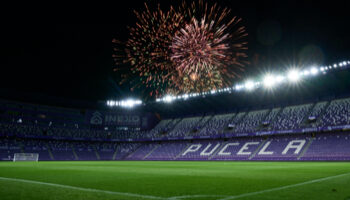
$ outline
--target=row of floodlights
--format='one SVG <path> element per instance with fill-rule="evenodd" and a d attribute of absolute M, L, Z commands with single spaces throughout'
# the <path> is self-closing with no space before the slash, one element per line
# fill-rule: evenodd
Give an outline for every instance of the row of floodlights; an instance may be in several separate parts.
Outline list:
<path fill-rule="evenodd" d="M 120 107 L 131 108 L 137 105 L 141 105 L 142 103 L 142 101 L 140 100 L 129 99 L 125 100 L 117 101 L 112 100 L 108 100 L 107 102 L 107 106 L 114 107 Z"/>
<path fill-rule="evenodd" d="M 304 79 L 310 76 L 315 76 L 321 73 L 325 74 L 327 71 L 339 68 L 350 67 L 350 61 L 344 61 L 337 64 L 326 66 L 322 66 L 320 67 L 316 66 L 312 66 L 304 70 L 300 70 L 296 68 L 291 69 L 284 74 L 277 74 L 269 73 L 265 75 L 262 79 L 258 80 L 248 80 L 243 83 L 235 85 L 235 86 L 206 92 L 198 93 L 185 94 L 177 96 L 166 95 L 162 98 L 156 99 L 156 102 L 164 102 L 169 103 L 175 100 L 186 100 L 189 98 L 201 96 L 204 97 L 207 95 L 213 95 L 219 93 L 230 93 L 236 91 L 236 92 L 241 91 L 251 91 L 258 88 L 262 86 L 267 89 L 271 89 L 283 83 L 289 82 L 290 83 L 296 83 L 303 79 Z"/>

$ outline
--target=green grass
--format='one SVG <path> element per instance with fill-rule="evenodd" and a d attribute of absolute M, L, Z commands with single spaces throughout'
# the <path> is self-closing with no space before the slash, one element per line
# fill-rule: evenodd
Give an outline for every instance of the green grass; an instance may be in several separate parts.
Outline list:
<path fill-rule="evenodd" d="M 180 199 L 212 200 L 244 194 L 248 196 L 238 196 L 240 200 L 256 199 L 263 200 L 270 199 L 327 200 L 331 199 L 350 200 L 350 163 L 342 162 L 173 162 L 129 161 L 115 162 L 32 162 L 0 162 L 0 177 L 7 177 L 12 179 L 0 178 L 0 200 L 16 199 L 31 200 L 65 200 L 69 199 L 80 200 L 116 200 L 153 199 L 128 196 L 118 193 L 129 193 L 141 195 L 150 195 L 164 199 L 177 196 L 188 196 Z M 38 182 L 51 183 L 70 186 L 75 186 L 80 188 L 69 188 L 56 185 L 37 184 Z M 83 191 L 78 189 L 81 188 L 98 189 L 94 191 Z M 297 184 L 306 182 L 305 184 L 284 188 L 279 187 Z M 99 190 L 119 192 L 117 193 L 107 193 Z M 213 196 L 191 196 L 192 195 L 215 195 Z M 258 191 L 263 191 L 262 193 L 248 194 Z M 24 182 L 23 179 L 37 182 Z M 272 191 L 266 191 L 273 188 L 280 188 Z M 322 180 L 317 180 L 325 177 L 331 177 Z"/>

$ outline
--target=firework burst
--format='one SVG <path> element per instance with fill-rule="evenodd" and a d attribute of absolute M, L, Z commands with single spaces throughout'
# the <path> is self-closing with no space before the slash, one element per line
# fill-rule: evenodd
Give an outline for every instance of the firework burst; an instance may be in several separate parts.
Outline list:
<path fill-rule="evenodd" d="M 130 37 L 124 45 L 123 53 L 119 50 L 122 48 L 115 48 L 115 53 L 113 56 L 117 64 L 122 62 L 131 65 L 130 73 L 123 78 L 121 82 L 130 81 L 129 78 L 137 76 L 139 80 L 135 80 L 131 89 L 138 87 L 145 86 L 150 95 L 158 96 L 166 91 L 170 87 L 172 87 L 174 78 L 176 75 L 170 56 L 171 51 L 168 47 L 170 46 L 173 36 L 178 29 L 183 20 L 183 16 L 180 15 L 171 7 L 169 11 L 165 12 L 161 11 L 159 4 L 157 10 L 152 13 L 145 2 L 145 9 L 142 13 L 135 11 L 134 12 L 138 20 L 135 27 L 128 27 L 130 33 Z M 119 41 L 115 40 L 115 44 L 121 44 Z"/>
<path fill-rule="evenodd" d="M 188 6 L 185 2 L 176 10 L 172 7 L 166 12 L 162 11 L 159 5 L 157 10 L 151 12 L 146 3 L 144 12 L 134 11 L 138 21 L 134 27 L 129 28 L 130 32 L 130 36 L 124 46 L 124 49 L 116 48 L 114 58 L 118 61 L 122 60 L 125 63 L 130 65 L 129 74 L 124 76 L 123 81 L 130 81 L 131 77 L 137 77 L 132 89 L 136 87 L 146 87 L 149 95 L 160 96 L 165 93 L 170 94 L 174 94 L 194 92 L 201 92 L 221 88 L 232 84 L 233 78 L 238 76 L 238 71 L 242 69 L 247 64 L 245 51 L 247 48 L 247 43 L 243 41 L 247 35 L 245 28 L 239 25 L 241 20 L 235 17 L 230 17 L 231 10 L 224 8 L 220 8 L 215 3 L 212 7 L 200 0 Z M 120 44 L 115 40 L 115 44 Z"/>
<path fill-rule="evenodd" d="M 192 75 L 197 80 L 189 79 L 192 85 L 199 85 L 199 87 L 192 88 L 191 92 L 206 91 L 218 88 L 232 84 L 233 78 L 238 75 L 238 71 L 242 70 L 247 63 L 244 59 L 248 56 L 244 53 L 247 48 L 247 43 L 243 41 L 247 35 L 244 27 L 239 25 L 240 20 L 236 17 L 229 17 L 231 12 L 229 8 L 221 8 L 215 4 L 212 7 L 200 0 L 197 4 L 194 2 L 189 6 L 184 2 L 180 8 L 181 13 L 186 13 L 189 22 L 175 34 L 171 47 L 172 51 L 171 58 L 175 65 L 177 70 L 184 74 Z M 189 92 L 186 88 L 184 91 Z"/>

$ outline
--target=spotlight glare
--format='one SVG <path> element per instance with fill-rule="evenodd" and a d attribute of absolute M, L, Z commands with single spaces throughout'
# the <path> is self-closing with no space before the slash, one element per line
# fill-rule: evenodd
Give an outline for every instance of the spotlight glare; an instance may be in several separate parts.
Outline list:
<path fill-rule="evenodd" d="M 312 67 L 314 68 L 310 68 L 312 69 L 310 70 L 312 75 L 316 75 L 318 73 L 318 69 L 316 67 Z"/>
<path fill-rule="evenodd" d="M 286 78 L 280 75 L 276 77 L 276 82 L 278 83 L 282 83 L 285 79 Z"/>
<path fill-rule="evenodd" d="M 239 83 L 231 87 L 222 88 L 218 88 L 203 92 L 183 94 L 176 96 L 167 95 L 160 98 L 155 99 L 156 102 L 164 102 L 169 103 L 177 99 L 182 99 L 186 100 L 193 97 L 201 96 L 204 98 L 208 95 L 213 95 L 223 93 L 230 93 L 235 91 L 237 92 L 242 90 L 251 91 L 249 90 L 259 89 L 262 87 L 268 88 L 277 87 L 281 83 L 285 83 L 288 81 L 291 83 L 295 83 L 301 80 L 301 79 L 306 80 L 311 76 L 315 76 L 318 74 L 325 74 L 329 71 L 332 71 L 337 68 L 349 68 L 350 60 L 347 60 L 329 65 L 325 65 L 321 66 L 312 65 L 308 68 L 301 70 L 296 67 L 292 67 L 289 71 L 284 72 L 283 74 L 277 75 L 266 73 L 264 77 L 257 79 L 251 79 L 244 82 Z M 108 100 L 106 102 L 107 106 L 114 107 L 112 106 L 131 107 L 138 104 L 142 104 L 142 101 L 132 100 L 120 101 Z"/>
<path fill-rule="evenodd" d="M 241 90 L 242 86 L 240 85 L 236 85 L 235 88 L 237 91 Z"/>
<path fill-rule="evenodd" d="M 276 80 L 273 76 L 269 75 L 266 75 L 264 78 L 263 83 L 266 88 L 270 88 L 274 86 L 276 82 Z"/>
<path fill-rule="evenodd" d="M 288 73 L 288 79 L 292 82 L 298 82 L 300 78 L 299 72 L 297 70 L 293 69 L 294 70 L 290 70 Z"/>
<path fill-rule="evenodd" d="M 307 76 L 311 73 L 307 70 L 304 70 L 303 75 L 305 76 Z"/>
<path fill-rule="evenodd" d="M 255 85 L 253 81 L 248 80 L 247 82 L 246 80 L 245 87 L 247 90 L 252 90 L 253 89 Z"/>
<path fill-rule="evenodd" d="M 173 101 L 173 97 L 169 95 L 168 95 L 164 97 L 164 102 L 169 103 Z"/>

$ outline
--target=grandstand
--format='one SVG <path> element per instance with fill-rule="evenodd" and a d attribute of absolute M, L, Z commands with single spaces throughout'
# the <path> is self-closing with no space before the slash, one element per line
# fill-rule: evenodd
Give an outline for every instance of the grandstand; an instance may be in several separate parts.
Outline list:
<path fill-rule="evenodd" d="M 335 84 L 329 87 L 321 87 L 317 85 L 320 80 L 328 79 L 326 75 L 316 79 L 304 80 L 305 88 L 287 84 L 276 90 L 267 92 L 262 88 L 256 90 L 238 91 L 205 94 L 184 99 L 177 98 L 170 102 L 157 101 L 141 103 L 137 100 L 113 101 L 102 102 L 95 107 L 81 108 L 72 108 L 51 106 L 6 100 L 0 100 L 0 168 L 0 196 L 7 200 L 18 199 L 131 199 L 202 199 L 215 200 L 238 199 L 304 199 L 346 199 L 349 194 L 350 128 L 350 82 L 338 77 L 348 77 L 347 71 L 338 71 L 333 74 Z M 25 161 L 36 161 L 37 157 L 40 162 L 22 162 Z M 19 160 L 15 155 L 23 155 Z M 287 91 L 282 88 L 289 87 Z"/>
<path fill-rule="evenodd" d="M 89 117 L 77 110 L 69 110 L 46 107 L 44 111 L 40 106 L 6 102 L 2 108 L 0 127 L 0 160 L 12 160 L 14 153 L 40 153 L 39 160 L 296 160 L 350 160 L 349 138 L 350 120 L 350 98 L 342 98 L 328 101 L 316 102 L 257 110 L 247 110 L 223 114 L 213 114 L 160 120 L 155 126 L 148 129 L 132 128 L 112 130 L 104 127 L 97 128 L 91 125 L 91 121 L 85 119 Z M 130 124 L 129 117 L 122 116 L 124 125 Z M 136 121 L 142 117 L 133 117 Z M 69 119 L 67 122 L 60 119 Z M 152 116 L 147 120 L 152 121 Z"/>
<path fill-rule="evenodd" d="M 253 90 L 225 91 L 183 98 L 179 96 L 168 102 L 159 101 L 141 103 L 137 100 L 113 101 L 101 102 L 94 107 L 80 108 L 51 106 L 6 100 L 0 100 L 0 162 L 0 198 L 8 200 L 17 199 L 124 199 L 132 200 L 147 199 L 204 199 L 208 200 L 251 199 L 346 199 L 349 194 L 350 128 L 350 82 L 343 80 L 350 75 L 348 71 L 337 71 L 330 76 L 334 84 L 328 87 L 320 87 L 319 82 L 328 79 L 327 75 L 312 79 L 304 80 L 305 87 L 297 86 L 294 82 L 268 92 L 263 88 Z"/>

